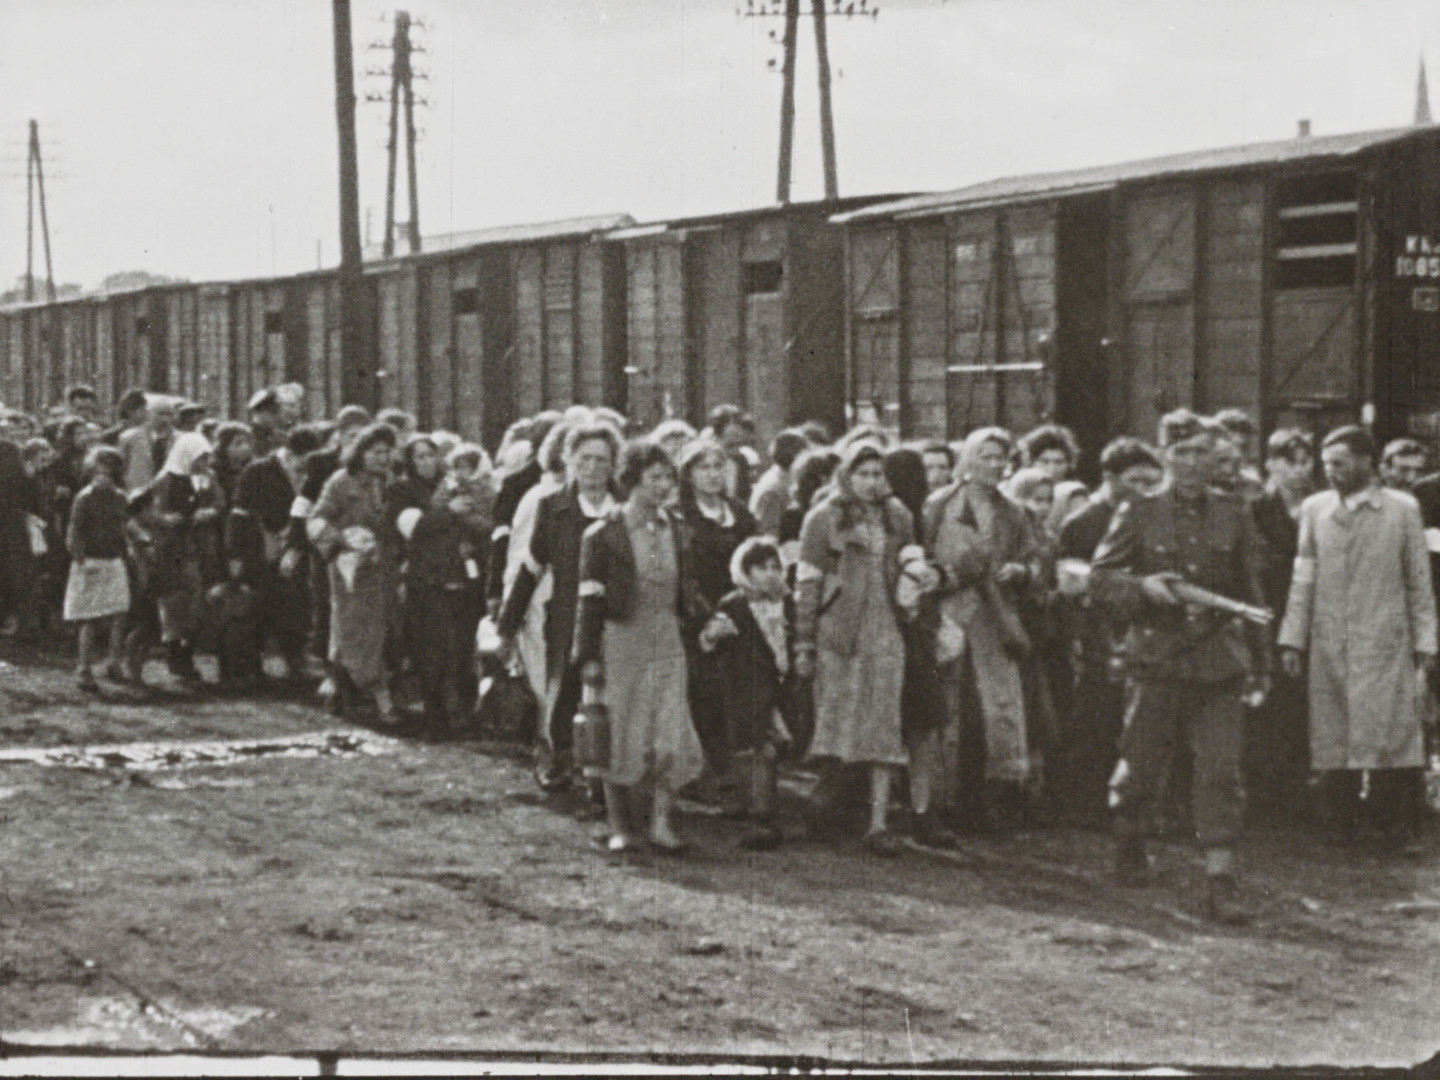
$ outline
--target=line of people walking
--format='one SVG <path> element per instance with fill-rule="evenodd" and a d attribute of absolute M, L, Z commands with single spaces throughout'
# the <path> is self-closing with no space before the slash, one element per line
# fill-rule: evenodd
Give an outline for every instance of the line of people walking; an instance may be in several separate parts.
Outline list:
<path fill-rule="evenodd" d="M 218 681 L 241 691 L 260 685 L 267 650 L 290 680 L 311 679 L 334 712 L 372 711 L 377 723 L 458 732 L 500 692 L 533 700 L 537 782 L 545 791 L 590 791 L 605 815 L 608 850 L 683 848 L 674 810 L 683 797 L 722 803 L 751 819 L 744 846 L 764 850 L 782 843 L 778 778 L 803 763 L 817 778 L 807 803 L 813 833 L 857 815 L 866 848 L 883 857 L 906 849 L 895 811 L 902 808 L 912 843 L 951 848 L 959 836 L 1041 825 L 1115 826 L 1115 875 L 1128 885 L 1147 881 L 1150 837 L 1193 836 L 1205 853 L 1205 910 L 1219 920 L 1242 918 L 1233 852 L 1250 806 L 1250 820 L 1296 826 L 1318 792 L 1328 826 L 1413 851 L 1423 822 L 1427 724 L 1433 724 L 1440 477 L 1425 478 L 1425 447 L 1402 439 L 1378 452 L 1364 427 L 1328 432 L 1318 451 L 1328 490 L 1317 492 L 1313 436 L 1293 428 L 1271 432 L 1261 454 L 1253 421 L 1235 410 L 1210 419 L 1180 409 L 1162 419 L 1156 446 L 1124 436 L 1102 448 L 1094 490 L 1077 479 L 1082 457 L 1070 431 L 1048 423 L 1021 437 L 991 426 L 955 442 L 902 443 L 872 424 L 835 436 L 814 422 L 776 433 L 760 456 L 751 419 L 732 405 L 715 409 L 702 432 L 675 418 L 645 433 L 605 407 L 541 413 L 512 425 L 495 455 L 448 432 L 419 432 L 408 413 L 344 407 L 331 422 L 304 423 L 302 387 L 257 392 L 246 423 L 209 421 L 200 406 L 127 393 L 113 427 L 102 428 L 93 391 L 77 386 L 45 427 L 14 411 L 0 413 L 0 611 L 6 634 L 25 638 L 77 626 L 77 682 L 87 693 L 150 679 L 157 649 L 171 678 L 202 686 L 196 655 L 215 654 Z M 575 719 L 608 708 L 605 754 L 577 744 Z"/>

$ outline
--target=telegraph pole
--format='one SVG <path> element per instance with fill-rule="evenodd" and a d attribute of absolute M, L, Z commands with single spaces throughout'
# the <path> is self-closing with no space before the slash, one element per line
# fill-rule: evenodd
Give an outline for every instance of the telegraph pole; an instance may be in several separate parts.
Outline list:
<path fill-rule="evenodd" d="M 41 228 L 46 268 L 47 296 L 52 304 L 56 299 L 56 295 L 45 194 L 43 164 L 40 146 L 37 121 L 32 118 L 29 122 L 29 139 L 27 169 L 27 245 L 26 300 L 34 300 L 33 248 L 34 224 L 34 208 L 38 197 Z"/>
<path fill-rule="evenodd" d="M 777 202 L 784 206 L 790 203 L 793 138 L 795 115 L 794 99 L 796 58 L 799 15 L 799 0 L 785 0 L 783 46 L 784 50 L 780 140 L 777 187 Z"/>
<path fill-rule="evenodd" d="M 831 80 L 824 0 L 813 0 L 814 27 L 817 55 L 818 77 L 820 100 L 820 117 L 824 175 L 825 197 L 828 201 L 838 199 L 838 184 L 833 116 L 831 96 Z"/>
<path fill-rule="evenodd" d="M 777 191 L 777 201 L 783 205 L 790 203 L 795 111 L 794 102 L 798 23 L 802 13 L 801 0 L 746 0 L 745 10 L 736 10 L 737 17 L 749 19 L 784 17 L 782 74 L 781 123 Z M 839 198 L 827 23 L 826 0 L 810 0 L 810 13 L 814 21 L 820 101 L 820 122 L 826 200 Z M 831 0 L 830 15 L 847 19 L 870 17 L 878 18 L 879 8 L 870 4 L 869 0 Z M 776 64 L 772 57 L 768 66 L 773 70 Z M 772 30 L 770 40 L 777 40 Z"/>
<path fill-rule="evenodd" d="M 421 252 L 421 239 L 419 219 L 416 148 L 416 130 L 414 112 L 415 102 L 411 61 L 412 48 L 409 37 L 410 20 L 408 13 L 401 12 L 396 21 L 403 15 L 405 22 L 405 34 L 403 56 L 403 75 L 401 86 L 403 93 L 406 125 L 407 177 L 410 210 L 409 219 L 410 250 L 413 255 Z"/>
<path fill-rule="evenodd" d="M 394 256 L 394 217 L 398 143 L 399 83 L 394 71 L 398 68 L 403 39 L 401 17 L 406 14 L 402 12 L 396 15 L 392 50 L 395 58 L 393 66 L 389 100 L 390 105 L 387 150 L 387 176 L 383 254 L 386 260 Z"/>
<path fill-rule="evenodd" d="M 364 403 L 368 402 L 369 370 L 368 305 L 365 298 L 360 227 L 355 111 L 356 105 L 349 0 L 332 0 L 336 105 L 339 151 L 339 215 L 341 256 L 339 272 L 341 395 L 344 403 Z"/>

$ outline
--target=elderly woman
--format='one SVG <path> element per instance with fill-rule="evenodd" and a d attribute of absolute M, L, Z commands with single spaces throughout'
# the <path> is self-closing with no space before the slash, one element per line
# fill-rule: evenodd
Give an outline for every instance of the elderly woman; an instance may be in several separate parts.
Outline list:
<path fill-rule="evenodd" d="M 722 598 L 732 590 L 730 560 L 740 544 L 756 532 L 756 521 L 747 508 L 726 494 L 727 450 L 713 439 L 697 439 L 685 448 L 680 459 L 679 476 L 680 495 L 677 508 L 686 550 L 686 566 L 697 600 L 707 613 L 715 610 Z M 713 657 L 692 650 L 691 712 L 708 762 L 717 771 L 723 771 L 727 738 L 724 728 L 723 698 L 719 669 Z"/>
<path fill-rule="evenodd" d="M 660 851 L 678 851 L 682 845 L 671 824 L 676 791 L 700 775 L 704 758 L 689 713 L 684 629 L 694 623 L 697 612 L 683 561 L 684 545 L 674 519 L 665 510 L 675 484 L 675 467 L 663 448 L 644 440 L 627 446 L 618 482 L 628 493 L 623 509 L 586 531 L 581 553 L 581 582 L 575 660 L 582 665 L 586 685 L 603 686 L 612 719 L 609 767 L 603 771 L 610 852 L 624 851 L 632 845 L 627 796 L 643 786 L 654 788 L 650 839 Z"/>
<path fill-rule="evenodd" d="M 1006 430 L 990 426 L 971 433 L 964 442 L 960 481 L 933 494 L 926 508 L 926 532 L 931 552 L 943 575 L 941 621 L 963 631 L 965 650 L 946 670 L 945 680 L 950 712 L 960 718 L 955 749 L 956 775 L 948 778 L 960 828 L 973 831 L 1018 818 L 1023 803 L 1022 792 L 1031 775 L 1021 663 L 1032 648 L 1021 622 L 1018 607 L 1021 594 L 1039 580 L 1043 571 L 1028 516 L 999 490 L 1014 446 Z"/>
<path fill-rule="evenodd" d="M 908 761 L 902 734 L 901 705 L 906 653 L 895 598 L 903 557 L 914 555 L 912 514 L 888 492 L 881 450 L 871 441 L 855 441 L 846 448 L 834 478 L 832 492 L 808 514 L 802 526 L 797 581 L 796 672 L 802 677 L 814 676 L 815 729 L 809 752 L 825 761 L 828 769 L 852 764 L 869 768 L 871 813 L 866 845 L 879 855 L 898 854 L 900 841 L 886 828 L 892 773 Z"/>
<path fill-rule="evenodd" d="M 543 790 L 552 791 L 568 786 L 572 778 L 573 719 L 582 698 L 579 670 L 571 661 L 580 572 L 580 546 L 585 530 L 618 507 L 610 492 L 620 439 L 608 424 L 580 423 L 570 428 L 565 441 L 565 456 L 571 481 L 566 487 L 540 500 L 522 564 L 506 595 L 496 626 L 501 638 L 511 650 L 541 581 L 549 576 L 551 595 L 545 610 L 546 720 L 537 745 L 536 779 Z"/>
<path fill-rule="evenodd" d="M 328 656 L 335 674 L 336 689 L 329 703 L 332 710 L 344 710 L 352 686 L 373 696 L 382 723 L 393 724 L 399 719 L 386 681 L 384 647 L 395 609 L 398 563 L 398 537 L 387 508 L 386 489 L 397 439 L 393 428 L 377 423 L 365 429 L 345 451 L 341 467 L 326 482 L 307 522 L 307 533 L 319 557 L 327 563 L 330 598 L 330 631 Z"/>
<path fill-rule="evenodd" d="M 194 665 L 195 636 L 200 626 L 200 607 L 204 577 L 201 564 L 214 558 L 209 546 L 219 523 L 221 495 L 212 475 L 213 452 L 207 438 L 195 432 L 176 433 L 161 471 L 152 482 L 159 532 L 150 587 L 157 600 L 162 640 L 167 650 L 167 663 L 172 675 L 191 682 L 201 678 Z"/>

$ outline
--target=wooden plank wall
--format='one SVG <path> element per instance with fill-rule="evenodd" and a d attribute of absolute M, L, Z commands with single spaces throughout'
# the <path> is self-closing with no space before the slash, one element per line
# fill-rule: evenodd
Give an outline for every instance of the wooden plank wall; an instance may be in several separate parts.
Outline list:
<path fill-rule="evenodd" d="M 228 287 L 222 286 L 202 286 L 196 298 L 198 330 L 197 350 L 198 381 L 203 399 L 211 408 L 212 414 L 226 418 L 246 415 L 234 410 L 229 391 L 231 310 Z"/>
<path fill-rule="evenodd" d="M 899 244 L 898 228 L 892 224 L 854 228 L 847 233 L 847 275 L 849 326 L 850 380 L 848 405 L 854 419 L 861 419 L 873 412 L 874 418 L 888 425 L 899 424 L 901 390 L 899 376 L 900 329 L 899 312 L 900 301 Z"/>
<path fill-rule="evenodd" d="M 815 418 L 837 431 L 843 428 L 846 402 L 846 258 L 844 237 L 839 229 L 829 225 L 823 210 L 789 217 L 784 267 L 786 301 L 786 353 L 782 362 L 788 378 L 786 425 Z"/>
<path fill-rule="evenodd" d="M 102 409 L 108 412 L 112 410 L 118 398 L 125 388 L 117 385 L 118 379 L 115 367 L 115 354 L 113 334 L 113 317 L 110 305 L 102 299 L 96 303 L 95 335 L 95 386 Z"/>
<path fill-rule="evenodd" d="M 996 364 L 1003 353 L 1000 291 L 1004 286 L 1004 270 L 998 252 L 998 215 L 992 211 L 976 211 L 948 216 L 949 304 L 949 365 L 962 369 L 951 373 L 947 380 L 947 434 L 958 439 L 977 426 L 993 423 L 999 411 L 999 386 L 995 374 L 967 370 Z"/>
<path fill-rule="evenodd" d="M 1045 366 L 1001 374 L 1001 407 L 996 422 L 1020 434 L 1052 418 L 1054 411 L 1054 374 L 1040 347 L 1041 340 L 1053 337 L 1056 325 L 1056 271 L 1058 251 L 1055 205 L 1047 203 L 1009 209 L 1003 216 L 1003 238 L 1010 244 L 1004 309 L 1006 329 L 1004 363 Z"/>
<path fill-rule="evenodd" d="M 697 346 L 692 361 L 692 378 L 699 389 L 697 407 L 691 410 L 691 421 L 700 419 L 720 403 L 740 403 L 746 378 L 744 349 L 740 348 L 744 331 L 742 312 L 743 298 L 741 276 L 741 231 L 733 225 L 719 228 L 693 231 L 688 242 L 693 282 L 692 297 L 699 308 L 691 316 Z"/>
<path fill-rule="evenodd" d="M 515 339 L 514 346 L 516 407 L 519 415 L 532 415 L 543 408 L 545 396 L 543 286 L 544 263 L 542 249 L 534 245 L 521 245 L 514 250 L 512 267 L 515 295 Z"/>
<path fill-rule="evenodd" d="M 642 428 L 651 427 L 666 417 L 683 415 L 686 401 L 687 335 L 685 281 L 682 266 L 686 239 L 674 233 L 627 242 L 628 352 L 632 369 L 628 395 L 629 417 Z"/>
<path fill-rule="evenodd" d="M 454 395 L 454 353 L 451 276 L 449 263 L 445 260 L 424 264 L 419 271 L 427 331 L 427 348 L 425 359 L 429 376 L 429 391 L 424 423 L 429 428 L 453 430 L 456 422 Z"/>
<path fill-rule="evenodd" d="M 1140 188 L 1125 200 L 1122 208 L 1124 348 L 1116 352 L 1123 370 L 1113 373 L 1125 381 L 1126 430 L 1153 440 L 1159 417 L 1173 408 L 1195 405 L 1195 306 L 1197 203 L 1195 188 L 1189 184 Z"/>
<path fill-rule="evenodd" d="M 912 438 L 945 438 L 948 434 L 947 354 L 948 324 L 947 284 L 949 247 L 945 221 L 925 219 L 908 224 L 903 233 L 903 288 L 906 299 L 903 330 L 906 383 L 902 414 L 902 430 Z"/>
<path fill-rule="evenodd" d="M 1200 333 L 1202 345 L 1198 360 L 1197 399 L 1200 406 L 1209 411 L 1238 407 L 1259 418 L 1261 412 L 1264 322 L 1265 248 L 1265 186 L 1259 179 L 1232 179 L 1214 181 L 1205 186 L 1205 226 L 1202 250 L 1202 305 Z"/>
<path fill-rule="evenodd" d="M 483 380 L 486 345 L 484 338 L 481 307 L 478 302 L 479 272 L 477 256 L 471 254 L 452 260 L 452 323 L 454 363 L 453 371 L 455 412 L 455 431 L 468 440 L 480 440 L 484 433 L 484 391 Z M 454 303 L 455 295 L 463 292 L 477 301 L 473 309 L 461 312 Z"/>
<path fill-rule="evenodd" d="M 599 241 L 578 241 L 574 246 L 575 255 L 576 335 L 576 379 L 574 395 L 577 402 L 593 406 L 605 403 L 605 373 L 607 338 L 605 323 L 606 313 L 606 279 L 602 246 Z"/>
<path fill-rule="evenodd" d="M 563 410 L 576 402 L 576 255 L 574 247 L 568 243 L 553 243 L 543 246 L 543 344 L 545 387 L 544 400 L 546 407 Z"/>

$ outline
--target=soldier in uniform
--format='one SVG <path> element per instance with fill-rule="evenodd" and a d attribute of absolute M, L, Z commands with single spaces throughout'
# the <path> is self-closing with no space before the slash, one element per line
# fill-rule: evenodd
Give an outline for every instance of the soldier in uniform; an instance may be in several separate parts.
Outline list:
<path fill-rule="evenodd" d="M 1247 920 L 1236 899 L 1233 847 L 1243 821 L 1242 751 L 1244 697 L 1265 692 L 1269 656 L 1263 629 L 1238 624 L 1232 615 L 1181 601 L 1171 589 L 1180 580 L 1247 604 L 1262 605 L 1260 547 L 1253 519 L 1243 499 L 1212 487 L 1217 432 L 1212 422 L 1181 409 L 1162 418 L 1159 431 L 1167 478 L 1158 492 L 1120 507 L 1096 553 L 1091 582 L 1092 593 L 1128 625 L 1124 649 L 1129 696 L 1119 763 L 1111 783 L 1111 803 L 1116 812 L 1116 874 L 1125 884 L 1144 885 L 1149 873 L 1144 841 L 1158 826 L 1181 739 L 1191 748 L 1193 818 L 1205 858 L 1204 909 L 1209 918 L 1231 924 Z"/>

